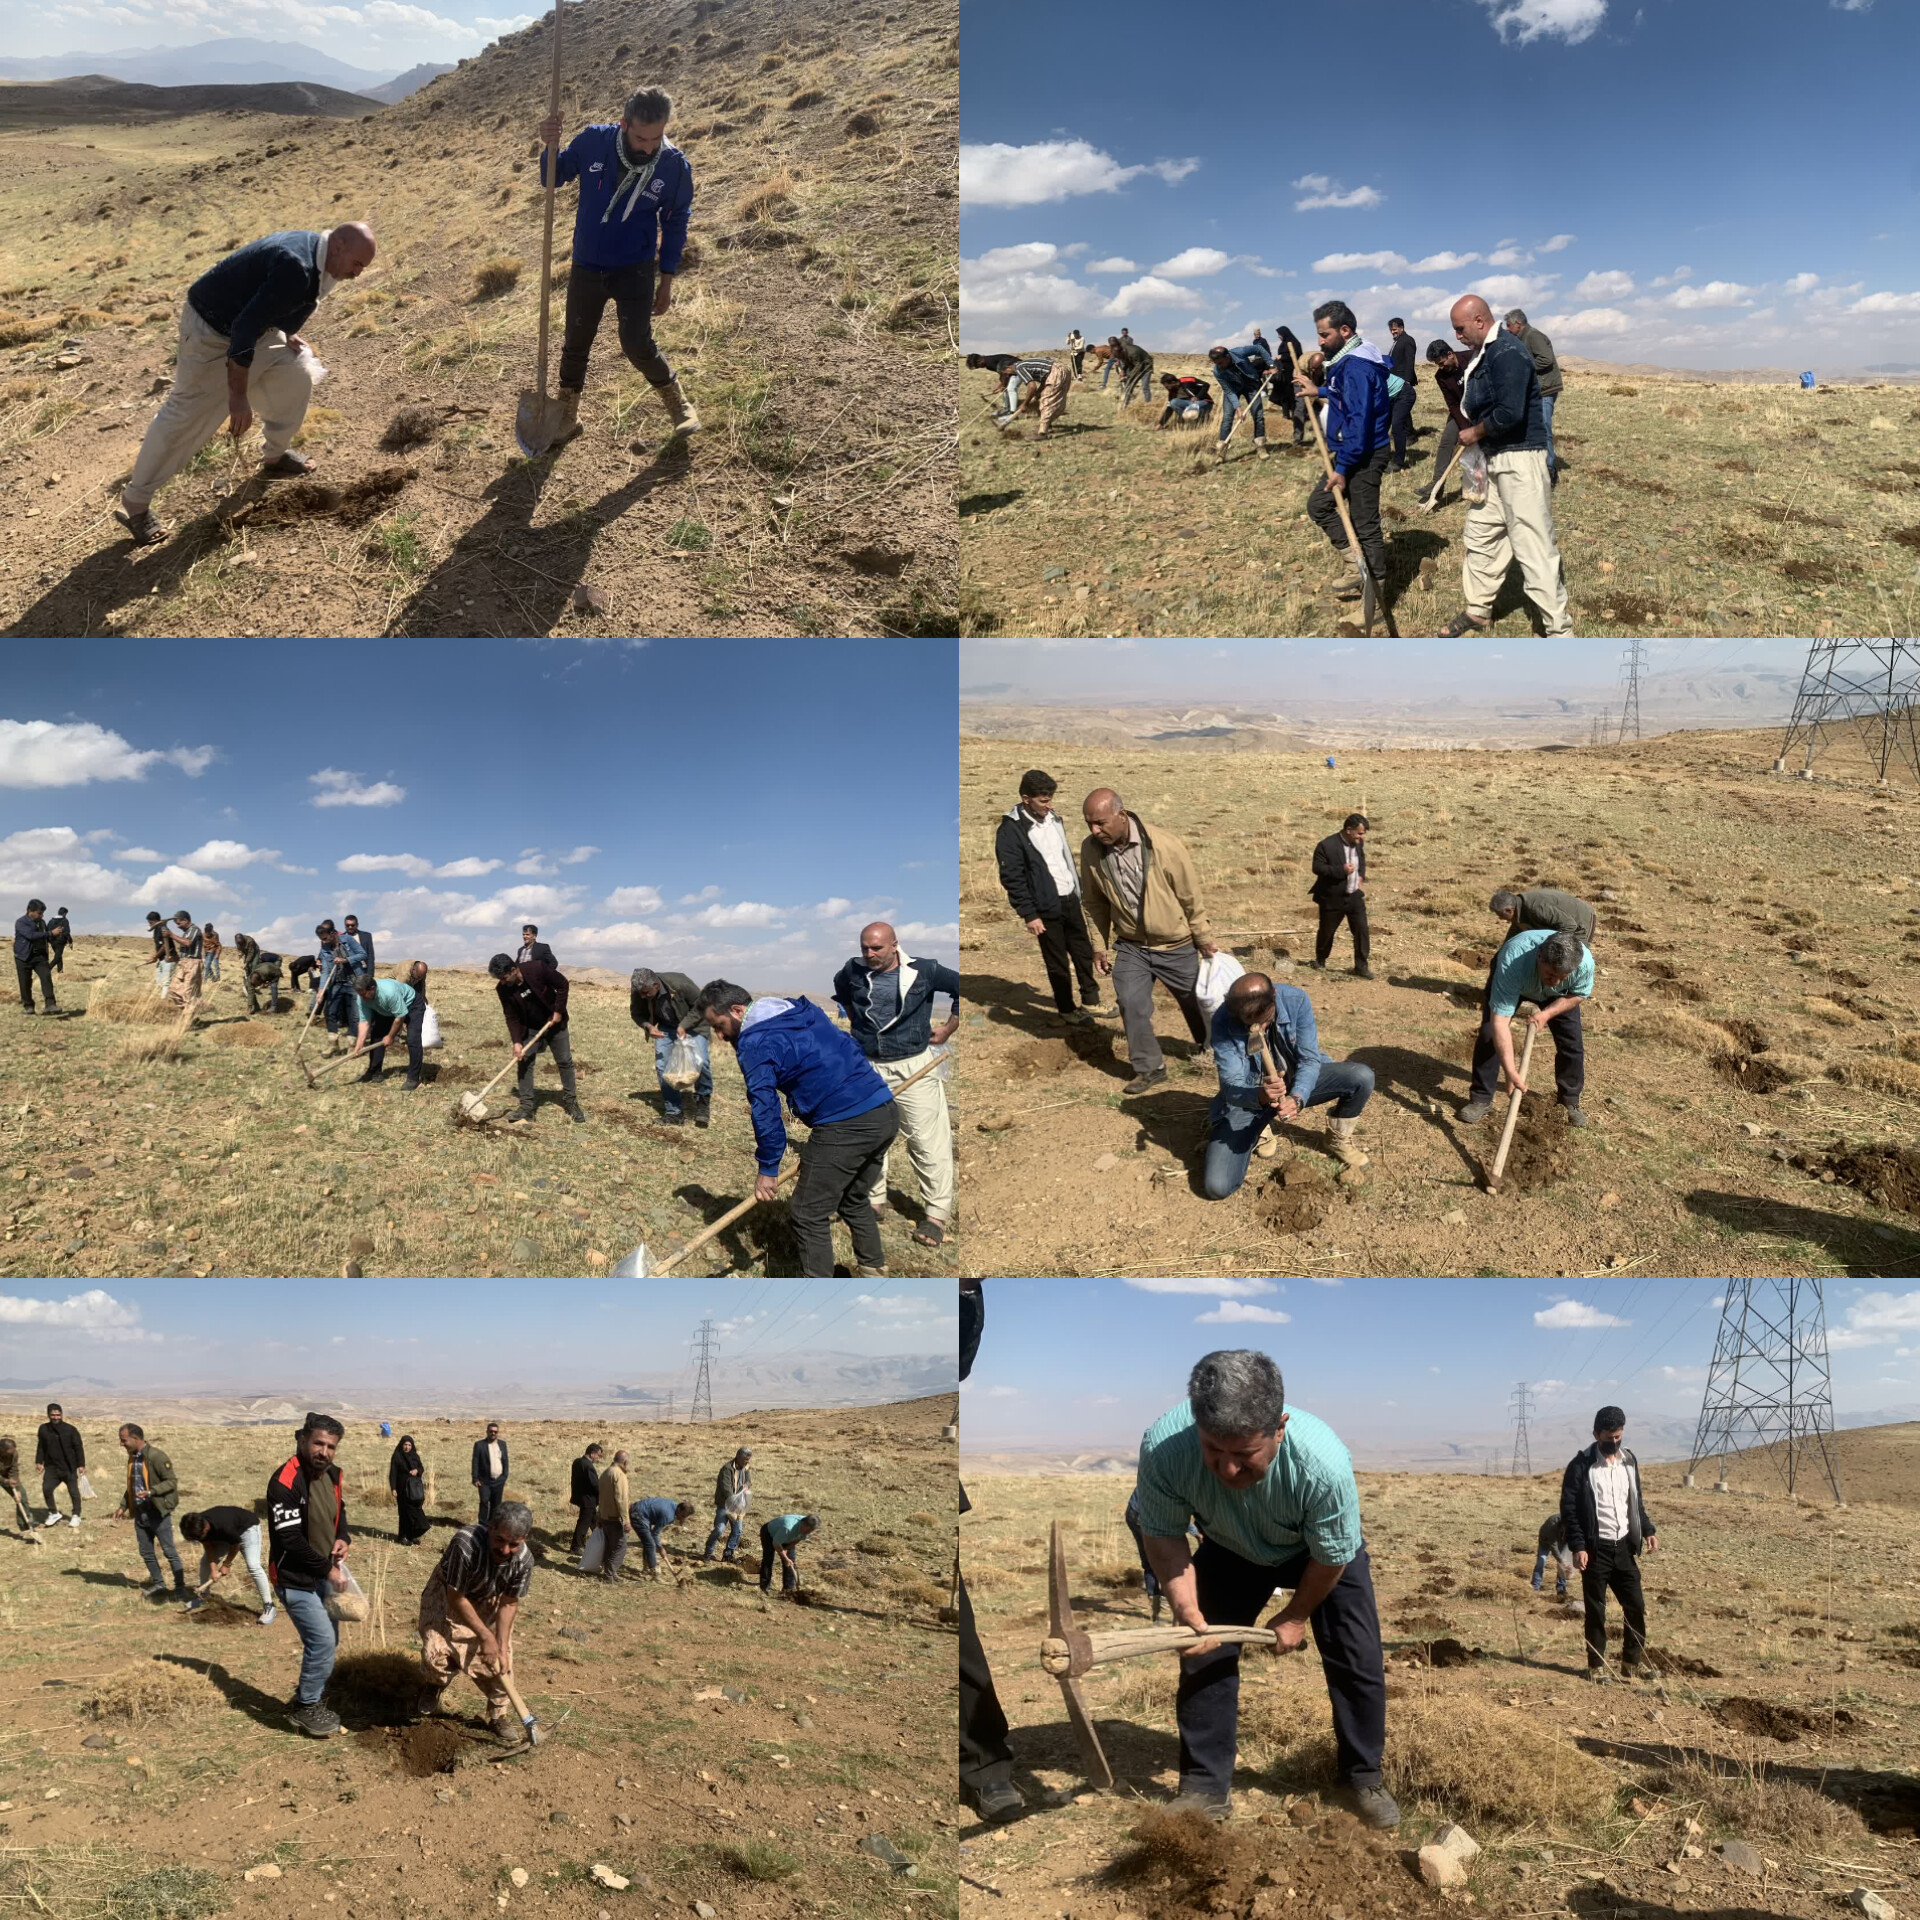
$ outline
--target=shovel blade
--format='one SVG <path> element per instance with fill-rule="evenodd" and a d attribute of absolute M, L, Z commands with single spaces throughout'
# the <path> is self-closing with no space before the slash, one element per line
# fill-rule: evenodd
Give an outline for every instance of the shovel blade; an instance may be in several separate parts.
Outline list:
<path fill-rule="evenodd" d="M 515 420 L 515 438 L 521 454 L 529 459 L 539 458 L 565 437 L 566 428 L 564 407 L 560 397 L 529 389 L 520 393 Z"/>
<path fill-rule="evenodd" d="M 651 1277 L 646 1247 L 642 1242 L 624 1259 L 613 1268 L 611 1277 L 633 1279 Z"/>

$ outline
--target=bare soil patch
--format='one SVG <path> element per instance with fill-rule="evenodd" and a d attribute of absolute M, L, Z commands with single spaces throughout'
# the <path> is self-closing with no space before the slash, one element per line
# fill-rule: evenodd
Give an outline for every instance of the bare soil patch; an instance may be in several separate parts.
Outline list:
<path fill-rule="evenodd" d="M 1712 1055 L 1708 1064 L 1719 1078 L 1752 1093 L 1770 1094 L 1794 1083 L 1796 1075 L 1776 1063 L 1753 1055 L 1723 1051 Z"/>
<path fill-rule="evenodd" d="M 1310 1168 L 1291 1164 L 1273 1171 L 1255 1196 L 1256 1217 L 1273 1234 L 1297 1234 L 1315 1229 L 1334 1206 L 1339 1195 L 1330 1181 Z"/>
<path fill-rule="evenodd" d="M 1517 1124 L 1503 1178 L 1504 1190 L 1521 1193 L 1539 1192 L 1570 1176 L 1574 1170 L 1574 1145 L 1562 1106 L 1531 1098 L 1523 1104 L 1521 1117 Z"/>
<path fill-rule="evenodd" d="M 1839 1151 L 1826 1156 L 1826 1168 L 1883 1207 L 1913 1214 L 1920 1214 L 1920 1150 L 1888 1144 Z"/>

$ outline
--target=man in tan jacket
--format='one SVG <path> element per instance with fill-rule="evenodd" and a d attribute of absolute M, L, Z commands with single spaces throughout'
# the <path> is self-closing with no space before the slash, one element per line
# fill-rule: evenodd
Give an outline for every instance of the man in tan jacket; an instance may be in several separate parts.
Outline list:
<path fill-rule="evenodd" d="M 1167 986 L 1185 1017 L 1196 1048 L 1208 1045 L 1208 1022 L 1197 996 L 1199 960 L 1216 952 L 1198 896 L 1197 875 L 1186 844 L 1164 829 L 1151 829 L 1127 809 L 1116 791 L 1100 788 L 1086 797 L 1082 811 L 1089 831 L 1079 856 L 1085 911 L 1096 941 L 1095 970 L 1112 976 L 1134 1074 L 1123 1093 L 1136 1096 L 1167 1079 L 1161 1047 L 1153 1028 L 1152 989 L 1156 980 Z"/>
<path fill-rule="evenodd" d="M 628 1456 L 625 1450 L 618 1450 L 609 1465 L 600 1470 L 596 1519 L 606 1539 L 600 1577 L 609 1585 L 617 1582 L 620 1566 L 627 1552 L 626 1517 L 629 1499 Z"/>

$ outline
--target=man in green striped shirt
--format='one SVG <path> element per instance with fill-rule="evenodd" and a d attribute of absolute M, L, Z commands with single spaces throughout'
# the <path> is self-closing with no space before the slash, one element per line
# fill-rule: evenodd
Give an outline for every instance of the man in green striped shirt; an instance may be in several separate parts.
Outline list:
<path fill-rule="evenodd" d="M 1383 1652 L 1350 1455 L 1331 1429 L 1310 1413 L 1286 1411 L 1281 1370 L 1267 1354 L 1252 1350 L 1222 1350 L 1204 1356 L 1191 1371 L 1187 1400 L 1167 1413 L 1142 1437 L 1137 1485 L 1143 1545 L 1177 1622 L 1204 1635 L 1210 1623 L 1251 1626 L 1276 1589 L 1289 1588 L 1293 1597 L 1271 1620 L 1282 1653 L 1301 1647 L 1310 1624 L 1322 1661 L 1333 1713 L 1342 1799 L 1368 1825 L 1389 1830 L 1399 1823 L 1399 1809 L 1381 1781 L 1386 1712 Z M 1226 1819 L 1236 1755 L 1240 1649 L 1205 1640 L 1182 1659 L 1176 1707 L 1180 1736 L 1180 1795 L 1175 1803 Z M 1190 1554 L 1186 1530 L 1191 1519 L 1205 1537 Z"/>

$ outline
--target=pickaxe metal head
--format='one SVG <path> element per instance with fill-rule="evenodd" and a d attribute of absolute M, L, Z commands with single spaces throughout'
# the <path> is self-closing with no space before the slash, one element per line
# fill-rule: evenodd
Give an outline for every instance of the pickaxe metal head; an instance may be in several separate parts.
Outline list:
<path fill-rule="evenodd" d="M 1088 1709 L 1080 1690 L 1079 1677 L 1093 1665 L 1091 1645 L 1086 1634 L 1077 1628 L 1073 1617 L 1060 1523 L 1056 1518 L 1051 1525 L 1049 1571 L 1049 1633 L 1053 1639 L 1066 1642 L 1069 1652 L 1069 1672 L 1057 1675 L 1065 1704 L 1082 1756 L 1088 1779 L 1100 1789 L 1112 1787 L 1113 1776 Z"/>

